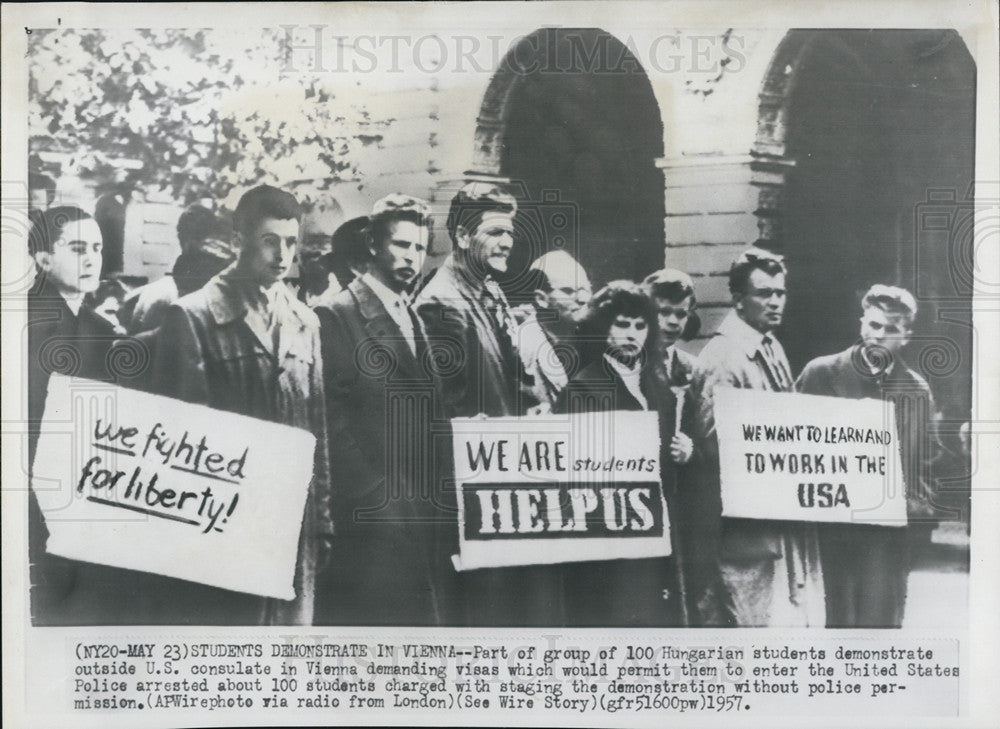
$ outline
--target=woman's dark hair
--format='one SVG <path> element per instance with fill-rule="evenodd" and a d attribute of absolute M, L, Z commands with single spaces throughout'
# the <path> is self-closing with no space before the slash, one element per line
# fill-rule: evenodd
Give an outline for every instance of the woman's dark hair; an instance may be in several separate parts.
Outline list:
<path fill-rule="evenodd" d="M 655 306 L 651 298 L 641 286 L 629 280 L 617 280 L 609 283 L 596 293 L 588 303 L 587 312 L 579 327 L 580 345 L 581 356 L 584 362 L 594 361 L 603 355 L 606 349 L 607 336 L 615 319 L 619 316 L 642 318 L 647 324 L 648 335 L 643 350 L 643 358 L 648 360 L 647 353 L 656 351 L 655 347 L 658 340 L 658 320 Z"/>

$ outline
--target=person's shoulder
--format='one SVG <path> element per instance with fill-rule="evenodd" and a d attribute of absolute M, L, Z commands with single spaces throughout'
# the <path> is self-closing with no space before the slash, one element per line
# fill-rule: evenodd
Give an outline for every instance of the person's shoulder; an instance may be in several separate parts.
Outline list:
<path fill-rule="evenodd" d="M 320 320 L 316 313 L 308 306 L 304 303 L 300 301 L 289 292 L 288 295 L 288 306 L 290 311 L 302 322 L 306 329 L 318 333 L 320 328 Z"/>
<path fill-rule="evenodd" d="M 849 362 L 850 350 L 842 351 L 814 358 L 805 365 L 802 371 L 802 377 L 807 375 L 832 372 L 842 367 L 845 362 Z"/>
<path fill-rule="evenodd" d="M 166 275 L 157 280 L 142 286 L 135 291 L 132 297 L 137 298 L 137 306 L 143 306 L 148 307 L 154 303 L 165 302 L 172 302 L 178 298 L 178 291 L 176 283 L 172 276 Z"/>
<path fill-rule="evenodd" d="M 927 395 L 931 395 L 931 387 L 925 378 L 913 368 L 904 362 L 901 362 L 903 370 L 905 373 L 922 392 Z"/>
<path fill-rule="evenodd" d="M 352 293 L 347 287 L 334 293 L 325 292 L 317 303 L 313 307 L 314 311 L 324 310 L 339 314 L 354 310 L 357 305 L 356 299 Z"/>
<path fill-rule="evenodd" d="M 740 364 L 747 359 L 743 348 L 733 339 L 717 332 L 705 345 L 694 362 L 695 371 L 705 371 L 724 367 L 732 368 Z"/>

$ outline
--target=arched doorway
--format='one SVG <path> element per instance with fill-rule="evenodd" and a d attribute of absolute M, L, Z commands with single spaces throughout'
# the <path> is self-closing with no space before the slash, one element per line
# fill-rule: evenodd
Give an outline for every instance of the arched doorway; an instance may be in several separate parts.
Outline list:
<path fill-rule="evenodd" d="M 663 155 L 663 125 L 652 87 L 639 61 L 619 40 L 597 28 L 544 28 L 524 38 L 508 53 L 486 92 L 477 126 L 476 172 L 508 178 L 516 192 L 526 201 L 505 287 L 517 294 L 517 277 L 537 255 L 561 246 L 578 258 L 597 286 L 616 278 L 637 278 L 661 266 L 664 254 L 663 222 L 664 216 L 663 178 L 654 161 Z"/>
<path fill-rule="evenodd" d="M 930 381 L 939 405 L 951 418 L 968 419 L 971 399 L 971 289 L 955 285 L 947 237 L 928 248 L 922 207 L 950 196 L 956 213 L 971 186 L 974 170 L 975 65 L 959 35 L 952 30 L 790 31 L 779 48 L 762 90 L 757 155 L 793 161 L 764 219 L 778 217 L 778 224 L 760 226 L 774 235 L 761 243 L 785 253 L 789 268 L 789 299 L 782 339 L 796 372 L 811 358 L 843 349 L 858 337 L 859 296 L 874 282 L 896 283 L 916 293 L 921 309 L 913 341 L 905 355 Z M 762 196 L 761 210 L 769 208 Z"/>

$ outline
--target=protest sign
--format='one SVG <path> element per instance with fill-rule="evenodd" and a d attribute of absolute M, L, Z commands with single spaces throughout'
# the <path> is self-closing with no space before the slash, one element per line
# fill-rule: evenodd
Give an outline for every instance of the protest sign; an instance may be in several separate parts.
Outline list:
<path fill-rule="evenodd" d="M 520 565 L 665 556 L 670 554 L 669 518 L 660 478 L 660 443 L 657 413 L 610 411 L 541 419 L 523 418 L 453 419 L 455 473 L 457 486 L 460 554 L 453 560 L 458 570 Z"/>
<path fill-rule="evenodd" d="M 49 530 L 46 551 L 62 557 L 154 573 L 229 589 L 284 599 L 294 599 L 293 579 L 302 517 L 312 470 L 315 439 L 310 432 L 159 396 L 54 374 L 51 378 L 31 482 Z"/>
<path fill-rule="evenodd" d="M 902 470 L 893 405 L 879 400 L 864 400 L 719 387 L 715 394 L 714 408 L 719 447 L 723 515 L 731 517 L 906 526 L 906 491 Z"/>

